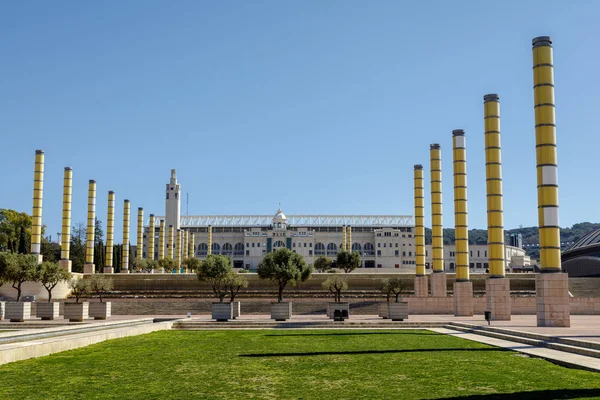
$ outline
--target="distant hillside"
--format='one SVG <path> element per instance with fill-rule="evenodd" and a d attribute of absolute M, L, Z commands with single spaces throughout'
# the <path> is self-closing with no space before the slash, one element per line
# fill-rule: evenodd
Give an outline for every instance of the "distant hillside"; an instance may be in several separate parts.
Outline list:
<path fill-rule="evenodd" d="M 561 228 L 561 241 L 564 245 L 565 249 L 586 234 L 592 231 L 600 228 L 600 223 L 583 222 L 575 224 L 569 228 Z M 523 227 L 515 229 L 506 230 L 506 235 L 516 234 L 521 233 L 524 247 L 529 255 L 533 258 L 539 258 L 539 248 L 535 245 L 539 244 L 538 226 L 532 227 Z M 469 244 L 487 244 L 487 230 L 481 229 L 471 229 L 469 232 Z M 444 229 L 444 244 L 454 244 L 454 229 Z M 425 227 L 425 240 L 426 244 L 431 244 L 431 229 Z"/>

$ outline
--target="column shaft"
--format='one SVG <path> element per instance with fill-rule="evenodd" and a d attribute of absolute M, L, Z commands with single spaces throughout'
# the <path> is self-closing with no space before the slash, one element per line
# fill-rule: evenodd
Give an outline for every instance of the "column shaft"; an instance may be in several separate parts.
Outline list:
<path fill-rule="evenodd" d="M 161 218 L 159 225 L 159 244 L 158 255 L 158 259 L 161 260 L 165 258 L 165 220 Z"/>
<path fill-rule="evenodd" d="M 129 253 L 130 245 L 129 247 L 130 237 L 130 200 L 124 200 L 123 225 L 123 234 L 122 255 L 122 259 L 121 272 L 129 272 Z"/>
<path fill-rule="evenodd" d="M 142 207 L 138 207 L 137 224 L 137 242 L 136 249 L 137 247 L 136 256 L 136 260 L 140 260 L 144 258 L 143 255 L 143 216 L 144 212 Z"/>
<path fill-rule="evenodd" d="M 148 240 L 148 245 L 147 249 L 148 253 L 148 257 L 151 261 L 155 259 L 155 218 L 154 214 L 150 214 L 149 217 Z"/>
<path fill-rule="evenodd" d="M 113 191 L 108 191 L 107 224 L 106 245 L 105 256 L 105 267 L 107 268 L 106 272 L 114 272 L 113 267 L 113 259 L 114 231 L 115 209 L 115 195 Z"/>
<path fill-rule="evenodd" d="M 416 276 L 425 276 L 425 243 L 424 220 L 424 193 L 423 170 L 422 165 L 414 165 L 414 202 L 415 224 L 415 232 L 416 246 L 415 250 L 416 258 Z"/>
<path fill-rule="evenodd" d="M 466 157 L 466 142 L 463 130 L 453 130 L 453 154 L 454 176 L 454 203 L 455 225 L 456 281 L 469 281 L 469 254 L 468 231 L 467 202 L 467 180 Z"/>
<path fill-rule="evenodd" d="M 431 190 L 432 231 L 432 264 L 434 272 L 444 272 L 443 235 L 442 204 L 442 179 L 441 150 L 439 144 L 431 144 L 430 149 Z"/>
<path fill-rule="evenodd" d="M 31 245 L 30 250 L 31 254 L 36 255 L 40 263 L 42 261 L 40 253 L 41 247 L 42 219 L 43 191 L 44 169 L 44 164 L 45 158 L 43 150 L 36 150 L 35 155 L 34 178 L 33 199 L 32 218 L 32 222 Z"/>
<path fill-rule="evenodd" d="M 208 246 L 207 255 L 213 254 L 212 253 L 212 228 L 209 224 L 208 229 Z"/>
<path fill-rule="evenodd" d="M 64 172 L 63 197 L 62 222 L 61 237 L 61 260 L 70 260 L 70 247 L 71 225 L 71 212 L 72 190 L 72 169 L 69 167 L 65 167 Z"/>
<path fill-rule="evenodd" d="M 96 184 L 95 180 L 89 180 L 88 191 L 88 199 L 87 222 L 86 250 L 86 265 L 93 265 L 94 261 L 95 241 L 95 229 L 96 211 L 95 213 L 96 205 Z M 85 271 L 88 272 L 93 273 L 93 271 Z"/>
<path fill-rule="evenodd" d="M 173 239 L 174 232 L 173 225 L 169 225 L 168 230 L 168 236 L 167 241 L 168 239 L 167 250 L 167 258 L 173 259 L 174 258 L 173 245 L 174 244 Z"/>

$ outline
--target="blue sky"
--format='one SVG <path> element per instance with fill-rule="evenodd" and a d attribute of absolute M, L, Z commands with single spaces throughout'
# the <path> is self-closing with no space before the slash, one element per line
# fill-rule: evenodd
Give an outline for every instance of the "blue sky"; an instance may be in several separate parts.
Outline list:
<path fill-rule="evenodd" d="M 190 194 L 189 214 L 274 214 L 280 201 L 287 214 L 413 214 L 413 164 L 423 163 L 428 182 L 429 143 L 440 142 L 444 156 L 444 226 L 453 227 L 451 130 L 463 128 L 468 138 L 469 227 L 486 228 L 483 117 L 483 94 L 498 93 L 501 97 L 505 228 L 537 225 L 531 38 L 542 34 L 554 37 L 561 225 L 600 220 L 600 208 L 594 206 L 600 190 L 594 182 L 600 138 L 594 131 L 600 102 L 600 84 L 597 78 L 600 2 L 586 1 L 427 1 L 413 2 L 389 1 L 222 1 L 127 1 L 123 2 L 57 1 L 4 2 L 0 4 L 0 109 L 2 189 L 0 207 L 31 212 L 34 150 L 46 150 L 46 168 L 43 219 L 53 237 L 60 229 L 63 166 L 74 169 L 73 222 L 85 221 L 88 179 L 98 180 L 98 217 L 105 222 L 107 190 L 116 191 L 119 228 L 123 198 L 153 214 L 164 215 L 164 190 L 171 168 L 177 168 L 183 192 Z M 427 206 L 426 225 L 431 225 Z"/>

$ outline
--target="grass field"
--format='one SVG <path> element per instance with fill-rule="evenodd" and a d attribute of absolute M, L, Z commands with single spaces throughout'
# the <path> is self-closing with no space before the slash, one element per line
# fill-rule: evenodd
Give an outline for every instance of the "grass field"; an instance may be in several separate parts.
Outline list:
<path fill-rule="evenodd" d="M 0 399 L 305 399 L 429 399 L 440 398 L 509 399 L 600 398 L 600 374 L 564 368 L 539 359 L 528 358 L 513 352 L 426 331 L 381 331 L 264 330 L 260 331 L 163 331 L 141 336 L 115 340 L 49 356 L 0 366 Z"/>

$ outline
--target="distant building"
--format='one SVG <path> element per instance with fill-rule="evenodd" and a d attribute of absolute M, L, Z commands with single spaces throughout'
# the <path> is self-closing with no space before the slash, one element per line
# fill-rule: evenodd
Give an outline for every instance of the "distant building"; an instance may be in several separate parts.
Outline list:
<path fill-rule="evenodd" d="M 530 257 L 525 254 L 525 250 L 514 246 L 505 245 L 505 272 L 519 272 L 531 269 L 531 262 Z M 469 247 L 469 260 L 471 273 L 486 273 L 489 267 L 488 256 L 488 245 L 471 245 Z M 456 262 L 455 249 L 455 245 L 444 245 L 444 269 L 448 272 L 455 272 L 455 266 Z M 426 270 L 431 268 L 431 245 L 426 245 Z"/>

